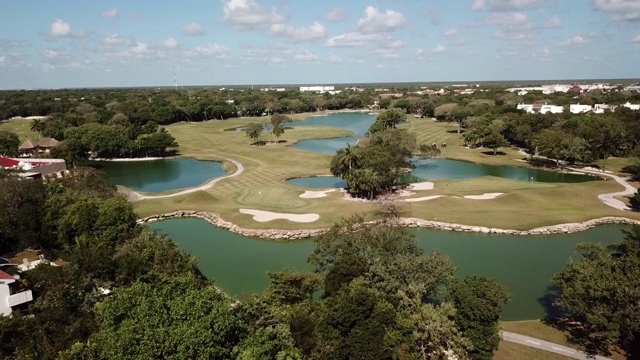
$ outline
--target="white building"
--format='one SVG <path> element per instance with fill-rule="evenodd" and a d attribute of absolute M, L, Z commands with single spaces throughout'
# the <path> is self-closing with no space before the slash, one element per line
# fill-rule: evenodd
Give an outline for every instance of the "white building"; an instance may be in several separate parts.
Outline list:
<path fill-rule="evenodd" d="M 552 113 L 562 113 L 564 109 L 563 106 L 551 105 L 550 105 L 545 104 L 541 106 L 540 111 L 541 114 Z"/>
<path fill-rule="evenodd" d="M 306 87 L 301 87 L 299 88 L 301 92 L 317 92 L 321 93 L 334 91 L 336 87 L 332 86 L 304 86 Z"/>
<path fill-rule="evenodd" d="M 570 112 L 575 114 L 591 112 L 592 111 L 592 107 L 591 105 L 571 104 L 570 107 Z"/>
<path fill-rule="evenodd" d="M 595 104 L 593 109 L 594 113 L 599 114 L 601 114 L 608 110 L 610 111 L 614 111 L 616 107 L 617 106 L 614 106 L 606 104 Z"/>
<path fill-rule="evenodd" d="M 628 102 L 622 105 L 623 106 L 632 110 L 640 110 L 640 104 L 631 104 Z"/>
<path fill-rule="evenodd" d="M 527 113 L 534 113 L 533 106 L 533 104 L 527 104 L 521 103 L 517 104 L 517 110 L 523 110 Z"/>
<path fill-rule="evenodd" d="M 15 277 L 0 270 L 0 314 L 6 316 L 11 314 L 13 307 L 32 301 L 33 299 L 32 291 L 28 290 L 16 293 L 14 290 L 14 284 L 19 277 Z"/>

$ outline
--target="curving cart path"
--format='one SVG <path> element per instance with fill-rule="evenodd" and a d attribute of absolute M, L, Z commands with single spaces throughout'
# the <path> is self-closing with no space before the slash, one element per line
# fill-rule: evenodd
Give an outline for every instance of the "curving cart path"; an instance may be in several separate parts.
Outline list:
<path fill-rule="evenodd" d="M 502 340 L 523 345 L 566 356 L 571 358 L 583 360 L 612 360 L 609 358 L 597 355 L 590 355 L 576 349 L 546 341 L 540 339 L 506 331 L 502 331 Z"/>
<path fill-rule="evenodd" d="M 625 178 L 624 178 L 598 170 L 580 169 L 573 169 L 571 170 L 589 174 L 608 177 L 613 178 L 614 180 L 625 188 L 625 190 L 618 192 L 598 195 L 598 198 L 604 203 L 609 206 L 622 210 L 632 210 L 625 203 L 615 198 L 615 197 L 626 196 L 632 196 L 636 193 L 637 189 L 628 183 Z"/>
<path fill-rule="evenodd" d="M 235 177 L 241 174 L 244 170 L 244 166 L 239 162 L 235 160 L 225 157 L 217 156 L 222 159 L 230 162 L 234 164 L 238 169 L 232 174 L 213 179 L 200 186 L 183 190 L 178 192 L 166 195 L 144 195 L 137 192 L 133 190 L 129 190 L 127 194 L 130 201 L 136 201 L 148 199 L 153 199 L 166 198 L 183 195 L 209 189 L 215 185 L 218 182 L 224 179 Z"/>

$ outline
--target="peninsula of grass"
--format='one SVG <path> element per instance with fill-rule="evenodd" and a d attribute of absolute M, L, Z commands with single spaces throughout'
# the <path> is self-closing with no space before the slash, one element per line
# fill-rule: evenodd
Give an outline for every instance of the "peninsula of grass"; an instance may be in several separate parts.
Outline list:
<path fill-rule="evenodd" d="M 233 159 L 243 164 L 244 172 L 238 176 L 220 181 L 208 190 L 167 198 L 142 200 L 133 204 L 140 217 L 182 210 L 205 211 L 222 215 L 224 219 L 244 228 L 261 229 L 312 229 L 328 227 L 345 217 L 358 213 L 374 214 L 377 205 L 369 202 L 344 200 L 342 192 L 334 191 L 321 198 L 305 199 L 299 197 L 306 189 L 287 184 L 285 180 L 298 177 L 328 175 L 331 155 L 297 149 L 289 146 L 301 140 L 344 137 L 351 135 L 347 130 L 328 127 L 289 127 L 278 143 L 272 143 L 269 134 L 263 134 L 262 139 L 267 144 L 260 146 L 250 144 L 251 140 L 243 131 L 224 131 L 233 128 L 241 127 L 262 119 L 240 118 L 221 121 L 216 120 L 200 123 L 180 123 L 168 126 L 168 130 L 180 144 L 180 156 L 209 160 Z M 603 204 L 598 198 L 598 194 L 622 191 L 621 186 L 614 181 L 596 181 L 581 183 L 535 183 L 491 177 L 482 177 L 473 179 L 436 181 L 434 190 L 418 191 L 415 196 L 445 195 L 438 199 L 406 204 L 407 216 L 431 220 L 469 225 L 521 230 L 563 223 L 581 222 L 607 216 L 621 216 L 640 220 L 640 214 L 618 210 Z M 409 118 L 409 123 L 402 126 L 417 134 L 418 143 L 448 144 L 442 151 L 441 157 L 490 165 L 529 166 L 517 149 L 501 149 L 503 154 L 494 156 L 485 149 L 469 149 L 464 147 L 462 138 L 457 132 L 457 125 L 438 122 L 428 119 Z M 313 223 L 296 223 L 285 220 L 276 220 L 262 223 L 254 221 L 251 216 L 240 213 L 239 209 L 254 209 L 273 212 L 302 214 L 317 213 L 321 218 Z M 462 196 L 497 192 L 505 194 L 493 200 L 468 200 Z M 224 162 L 229 172 L 237 170 L 230 162 Z M 625 163 L 615 159 L 616 168 Z"/>

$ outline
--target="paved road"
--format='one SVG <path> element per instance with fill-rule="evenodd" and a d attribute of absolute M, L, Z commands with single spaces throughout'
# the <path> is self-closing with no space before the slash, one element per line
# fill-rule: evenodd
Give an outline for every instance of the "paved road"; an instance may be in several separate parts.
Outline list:
<path fill-rule="evenodd" d="M 129 200 L 133 201 L 137 201 L 147 199 L 153 199 L 173 197 L 191 193 L 196 192 L 202 190 L 206 190 L 212 187 L 219 181 L 230 178 L 235 177 L 241 174 L 244 170 L 244 166 L 239 162 L 235 160 L 228 158 L 219 156 L 219 157 L 232 163 L 238 168 L 233 174 L 213 179 L 206 183 L 200 186 L 192 188 L 187 189 L 176 193 L 165 195 L 143 195 L 138 192 L 131 190 L 128 193 Z"/>
<path fill-rule="evenodd" d="M 571 169 L 576 171 L 595 175 L 608 177 L 612 178 L 626 189 L 620 192 L 605 194 L 600 194 L 598 197 L 602 202 L 609 206 L 622 210 L 632 210 L 625 203 L 615 198 L 621 196 L 632 196 L 636 193 L 637 189 L 629 184 L 624 178 L 611 174 L 599 170 L 579 169 Z"/>
<path fill-rule="evenodd" d="M 588 355 L 581 351 L 568 347 L 550 342 L 527 336 L 515 333 L 504 331 L 502 331 L 502 340 L 523 345 L 566 356 L 571 358 L 585 360 L 612 360 L 608 358 L 597 355 L 595 356 Z"/>

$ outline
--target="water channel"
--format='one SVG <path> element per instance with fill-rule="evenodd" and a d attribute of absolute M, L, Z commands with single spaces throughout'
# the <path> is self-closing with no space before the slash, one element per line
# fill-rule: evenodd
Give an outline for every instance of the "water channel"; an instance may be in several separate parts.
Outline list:
<path fill-rule="evenodd" d="M 519 236 L 515 235 L 495 235 L 421 229 L 412 230 L 421 248 L 427 251 L 438 249 L 450 258 L 459 269 L 457 274 L 460 278 L 469 275 L 485 275 L 493 278 L 507 287 L 513 296 L 501 315 L 503 320 L 520 320 L 541 318 L 546 314 L 542 299 L 546 296 L 552 275 L 561 270 L 570 256 L 579 256 L 572 251 L 576 244 L 582 242 L 602 242 L 609 245 L 623 239 L 622 226 L 603 225 L 586 231 L 572 234 Z M 148 224 L 155 230 L 169 235 L 181 249 L 199 258 L 199 268 L 221 288 L 235 296 L 259 292 L 265 289 L 270 281 L 265 273 L 280 271 L 286 268 L 309 272 L 311 268 L 306 262 L 306 257 L 313 250 L 314 244 L 311 240 L 301 241 L 281 242 L 250 238 L 219 229 L 200 219 L 172 219 Z"/>
<path fill-rule="evenodd" d="M 606 225 L 579 233 L 565 235 L 525 236 L 494 235 L 440 231 L 427 229 L 413 230 L 422 248 L 428 251 L 439 249 L 459 267 L 458 275 L 487 275 L 507 286 L 514 296 L 502 315 L 504 320 L 516 320 L 540 318 L 545 315 L 545 309 L 540 300 L 546 293 L 552 275 L 561 269 L 573 252 L 576 243 L 599 241 L 609 244 L 622 240 L 621 226 Z M 267 271 L 282 271 L 286 267 L 304 271 L 310 270 L 305 257 L 313 250 L 312 241 L 278 242 L 245 237 L 215 227 L 200 219 L 180 219 L 151 223 L 151 227 L 170 236 L 181 249 L 198 257 L 202 271 L 226 291 L 234 295 L 259 292 L 268 286 Z M 198 161 L 191 158 L 140 162 L 107 162 L 99 164 L 117 184 L 127 186 L 139 191 L 155 192 L 196 186 L 212 178 L 225 175 L 220 163 Z M 575 182 L 593 180 L 592 177 L 513 167 L 494 167 L 443 159 L 417 161 L 413 176 L 419 180 L 447 178 L 465 178 L 489 175 L 522 180 Z M 373 122 L 374 116 L 364 113 L 349 113 L 313 118 L 291 124 L 297 126 L 324 125 L 351 129 L 357 135 L 349 138 L 303 141 L 294 146 L 308 150 L 333 153 L 347 142 L 354 143 Z M 293 179 L 288 181 L 296 186 L 329 188 L 342 186 L 342 179 L 330 177 L 317 177 L 306 179 Z"/>

